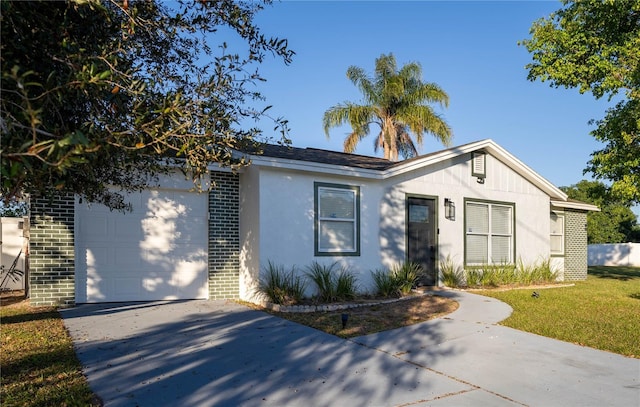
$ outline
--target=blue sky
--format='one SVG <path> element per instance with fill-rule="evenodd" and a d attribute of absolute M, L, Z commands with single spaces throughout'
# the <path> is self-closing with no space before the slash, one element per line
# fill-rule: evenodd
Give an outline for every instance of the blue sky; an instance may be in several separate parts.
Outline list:
<path fill-rule="evenodd" d="M 424 81 L 437 83 L 449 94 L 450 106 L 440 111 L 453 130 L 453 145 L 491 138 L 555 185 L 566 186 L 591 177 L 582 174 L 591 153 L 603 147 L 588 134 L 593 129 L 588 120 L 602 118 L 610 102 L 596 99 L 590 94 L 581 95 L 576 89 L 552 88 L 546 83 L 528 81 L 525 65 L 531 61 L 530 53 L 517 42 L 529 37 L 529 29 L 534 21 L 560 8 L 558 1 L 420 1 L 398 2 L 368 1 L 343 2 L 333 1 L 282 1 L 260 12 L 255 21 L 265 34 L 287 39 L 291 49 L 297 53 L 292 64 L 287 66 L 275 59 L 269 59 L 258 68 L 267 81 L 258 87 L 273 107 L 270 115 L 287 117 L 291 130 L 290 137 L 295 147 L 311 147 L 340 151 L 348 128 L 334 128 L 327 140 L 322 127 L 322 118 L 325 111 L 335 104 L 346 101 L 361 102 L 361 93 L 346 77 L 347 67 L 355 65 L 372 74 L 376 57 L 393 52 L 399 66 L 416 61 L 422 66 Z M 378 129 L 372 129 L 372 138 L 363 140 L 357 150 L 358 154 L 373 155 L 373 138 Z M 444 148 L 431 136 L 427 135 L 420 153 L 424 154 Z M 267 135 L 273 126 L 264 126 Z"/>

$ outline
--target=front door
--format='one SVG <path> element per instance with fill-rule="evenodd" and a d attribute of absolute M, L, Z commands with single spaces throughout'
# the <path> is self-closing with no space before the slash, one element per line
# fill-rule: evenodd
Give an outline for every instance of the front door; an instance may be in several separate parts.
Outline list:
<path fill-rule="evenodd" d="M 425 198 L 409 197 L 407 204 L 407 217 L 408 221 L 407 225 L 407 251 L 408 261 L 416 263 L 422 266 L 425 275 L 419 280 L 418 285 L 429 286 L 435 286 L 437 282 L 436 256 L 437 252 L 436 242 L 437 222 L 435 214 L 435 199 Z"/>

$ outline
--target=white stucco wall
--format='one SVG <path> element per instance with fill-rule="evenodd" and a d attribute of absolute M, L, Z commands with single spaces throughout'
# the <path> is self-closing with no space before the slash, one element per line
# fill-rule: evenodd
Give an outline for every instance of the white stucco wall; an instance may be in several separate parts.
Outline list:
<path fill-rule="evenodd" d="M 372 286 L 371 271 L 384 267 L 390 267 L 405 260 L 405 203 L 408 195 L 436 198 L 439 233 L 438 239 L 440 260 L 450 255 L 459 265 L 464 261 L 464 198 L 515 203 L 515 226 L 516 258 L 528 263 L 549 257 L 550 200 L 546 194 L 494 157 L 487 155 L 487 175 L 484 184 L 480 184 L 471 174 L 470 155 L 466 154 L 455 159 L 384 180 L 374 180 L 361 177 L 346 177 L 282 169 L 250 167 L 241 177 L 241 233 L 243 237 L 241 259 L 241 298 L 246 298 L 250 290 L 245 285 L 251 286 L 257 282 L 256 268 L 265 266 L 269 261 L 287 267 L 295 266 L 302 270 L 314 260 L 327 264 L 335 261 L 355 272 L 359 279 L 361 288 L 368 291 Z M 314 182 L 323 182 L 359 186 L 361 194 L 360 222 L 361 244 L 360 256 L 314 257 Z M 452 221 L 444 218 L 444 198 L 454 200 L 456 207 L 456 220 Z"/>
<path fill-rule="evenodd" d="M 240 174 L 240 249 L 239 260 L 240 264 L 239 283 L 239 295 L 241 299 L 251 300 L 259 279 L 260 259 L 260 203 L 259 172 L 257 168 L 253 167 L 248 167 L 244 172 Z"/>
<path fill-rule="evenodd" d="M 336 262 L 343 267 L 347 267 L 357 275 L 362 289 L 368 289 L 372 283 L 369 271 L 380 267 L 381 257 L 377 229 L 380 217 L 377 204 L 380 200 L 380 186 L 371 181 L 355 178 L 346 178 L 292 172 L 287 170 L 263 169 L 258 173 L 254 168 L 243 175 L 241 180 L 243 201 L 248 200 L 252 201 L 241 205 L 241 234 L 243 238 L 241 254 L 241 298 L 249 299 L 258 280 L 256 270 L 261 269 L 271 262 L 289 269 L 294 266 L 301 272 L 314 261 L 324 264 Z M 361 197 L 360 222 L 360 256 L 314 256 L 314 182 L 336 183 L 360 187 Z M 259 210 L 255 205 L 259 201 Z M 309 287 L 309 296 L 313 288 Z M 247 197 L 243 191 L 249 192 Z"/>

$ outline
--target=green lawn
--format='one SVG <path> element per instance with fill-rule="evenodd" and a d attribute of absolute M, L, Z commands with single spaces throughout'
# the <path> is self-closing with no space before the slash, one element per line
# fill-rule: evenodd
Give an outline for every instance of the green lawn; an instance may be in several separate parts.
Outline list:
<path fill-rule="evenodd" d="M 59 312 L 53 308 L 32 308 L 24 303 L 0 307 L 0 365 L 2 370 L 0 392 L 0 406 L 97 406 L 101 404 L 92 393 L 81 370 L 81 366 L 75 354 L 71 340 L 65 328 Z"/>
<path fill-rule="evenodd" d="M 478 293 L 502 300 L 514 309 L 513 314 L 500 324 L 517 329 L 582 345 L 613 352 L 635 358 L 640 358 L 640 268 L 626 267 L 598 267 L 589 267 L 589 273 L 586 281 L 576 282 L 575 286 L 534 290 L 540 294 L 538 298 L 532 297 L 533 289 L 523 289 L 506 291 L 484 290 Z"/>

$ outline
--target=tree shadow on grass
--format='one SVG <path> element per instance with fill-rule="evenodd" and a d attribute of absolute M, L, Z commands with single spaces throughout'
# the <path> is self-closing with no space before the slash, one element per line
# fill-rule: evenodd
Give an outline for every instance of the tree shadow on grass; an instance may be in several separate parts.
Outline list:
<path fill-rule="evenodd" d="M 588 274 L 602 278 L 615 279 L 623 281 L 627 281 L 631 280 L 640 279 L 640 267 L 632 267 L 618 266 L 614 267 L 610 266 L 590 266 L 588 269 Z"/>

